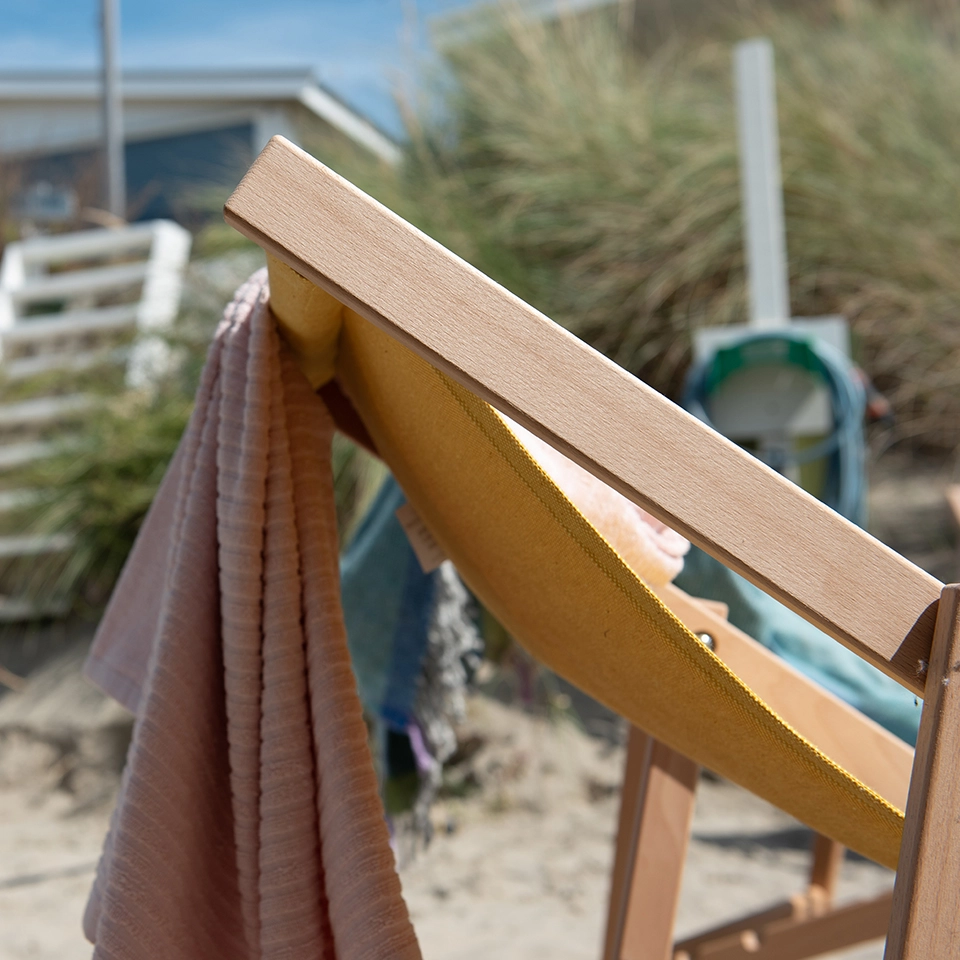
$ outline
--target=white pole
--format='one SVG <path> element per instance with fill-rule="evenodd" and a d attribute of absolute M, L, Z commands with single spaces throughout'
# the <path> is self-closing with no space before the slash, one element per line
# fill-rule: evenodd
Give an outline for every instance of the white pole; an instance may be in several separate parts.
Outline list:
<path fill-rule="evenodd" d="M 103 108 L 103 131 L 106 181 L 106 208 L 117 217 L 126 220 L 126 194 L 122 105 L 119 65 L 119 0 L 101 0 Z"/>
<path fill-rule="evenodd" d="M 780 328 L 789 324 L 790 314 L 786 250 L 772 46 L 767 39 L 756 39 L 739 43 L 735 49 L 735 77 L 740 158 L 740 173 L 750 307 L 750 326 L 763 329 Z"/>

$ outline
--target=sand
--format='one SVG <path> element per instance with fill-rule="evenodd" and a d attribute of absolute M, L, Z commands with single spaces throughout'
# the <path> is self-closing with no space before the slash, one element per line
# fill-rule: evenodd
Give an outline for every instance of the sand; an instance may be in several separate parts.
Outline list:
<path fill-rule="evenodd" d="M 462 736 L 480 747 L 471 759 L 450 772 L 448 790 L 466 795 L 441 799 L 432 810 L 436 834 L 427 849 L 415 848 L 406 834 L 399 840 L 404 891 L 427 960 L 540 960 L 586 960 L 600 955 L 623 762 L 623 748 L 587 734 L 569 719 L 537 717 L 476 695 Z M 0 960 L 77 960 L 91 956 L 79 925 L 111 809 L 117 779 L 106 746 L 69 749 L 25 732 L 6 731 L 0 743 Z M 809 833 L 795 821 L 729 783 L 702 778 L 677 927 L 679 936 L 778 901 L 802 888 L 809 862 Z M 840 899 L 870 895 L 892 885 L 891 873 L 865 861 L 848 857 L 841 880 Z M 883 947 L 878 943 L 840 956 L 879 960 Z"/>
<path fill-rule="evenodd" d="M 568 719 L 537 717 L 481 696 L 473 696 L 461 738 L 480 747 L 468 761 L 449 772 L 447 793 L 432 809 L 436 834 L 428 849 L 412 851 L 409 837 L 399 837 L 402 884 L 427 960 L 557 960 L 599 958 L 624 757 L 608 722 L 580 711 L 594 737 Z M 0 697 L 0 960 L 75 960 L 91 956 L 79 923 L 110 814 L 129 720 L 79 681 L 79 648 L 33 676 L 24 697 Z M 767 906 L 803 889 L 809 864 L 809 833 L 794 820 L 729 783 L 702 778 L 677 923 L 679 937 Z M 954 529 L 942 492 L 948 481 L 958 479 L 957 465 L 889 453 L 871 474 L 871 528 L 879 537 L 942 579 L 956 579 L 960 568 Z M 848 855 L 838 888 L 841 902 L 878 893 L 892 885 L 891 872 Z M 854 960 L 881 960 L 882 942 L 834 955 Z M 10 649 L 5 652 L 6 666 L 17 666 Z M 38 643 L 28 638 L 21 645 L 25 651 Z M 62 641 L 43 637 L 45 647 Z"/>

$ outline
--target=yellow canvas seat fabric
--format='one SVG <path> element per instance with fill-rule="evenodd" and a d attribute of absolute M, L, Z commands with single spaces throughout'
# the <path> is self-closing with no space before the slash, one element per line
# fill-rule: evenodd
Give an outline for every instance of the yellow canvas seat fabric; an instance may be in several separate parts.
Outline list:
<path fill-rule="evenodd" d="M 296 314 L 307 298 L 282 304 L 274 297 L 281 322 L 311 342 L 322 326 L 327 344 L 334 342 L 329 327 L 340 325 L 335 366 L 339 380 L 404 491 L 475 594 L 538 660 L 658 739 L 870 859 L 895 869 L 903 827 L 903 814 L 816 749 L 762 702 L 662 604 L 546 475 L 492 408 L 349 308 L 336 311 L 332 297 L 321 313 Z M 289 269 L 271 264 L 271 283 L 290 288 Z"/>

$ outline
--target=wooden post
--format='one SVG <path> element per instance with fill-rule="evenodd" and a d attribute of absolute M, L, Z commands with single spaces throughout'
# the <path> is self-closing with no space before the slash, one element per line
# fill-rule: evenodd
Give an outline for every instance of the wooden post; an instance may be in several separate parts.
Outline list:
<path fill-rule="evenodd" d="M 750 326 L 762 330 L 788 327 L 790 319 L 788 279 L 772 45 L 768 39 L 758 38 L 739 43 L 735 49 L 735 78 L 740 156 L 740 173 L 750 307 Z"/>
<path fill-rule="evenodd" d="M 672 955 L 673 931 L 693 813 L 699 768 L 694 762 L 632 726 L 629 738 L 615 860 L 603 956 L 605 960 L 668 960 Z"/>
<path fill-rule="evenodd" d="M 103 103 L 103 128 L 104 145 L 106 210 L 121 220 L 126 221 L 126 187 L 123 126 L 123 113 L 119 59 L 119 0 L 101 0 Z"/>
<path fill-rule="evenodd" d="M 954 584 L 943 587 L 926 682 L 926 693 L 916 751 L 897 875 L 885 960 L 929 960 L 960 956 L 960 769 L 960 586 Z"/>

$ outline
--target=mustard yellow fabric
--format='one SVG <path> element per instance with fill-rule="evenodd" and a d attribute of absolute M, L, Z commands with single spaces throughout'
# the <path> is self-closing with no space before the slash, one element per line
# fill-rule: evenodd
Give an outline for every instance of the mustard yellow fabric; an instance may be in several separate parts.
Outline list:
<path fill-rule="evenodd" d="M 537 659 L 652 735 L 866 857 L 895 869 L 903 827 L 903 814 L 827 758 L 766 706 L 664 606 L 544 473 L 491 407 L 348 308 L 338 309 L 331 297 L 323 310 L 328 323 L 341 324 L 335 372 L 409 499 L 476 594 Z M 271 284 L 284 284 L 287 269 L 271 264 Z M 274 307 L 283 324 L 290 323 L 274 293 Z"/>
<path fill-rule="evenodd" d="M 269 277 L 271 284 L 271 306 L 275 316 L 283 317 L 283 331 L 285 338 L 296 354 L 301 369 L 315 388 L 334 378 L 338 340 L 342 318 L 342 305 L 328 294 L 287 266 L 271 258 L 269 266 Z"/>

